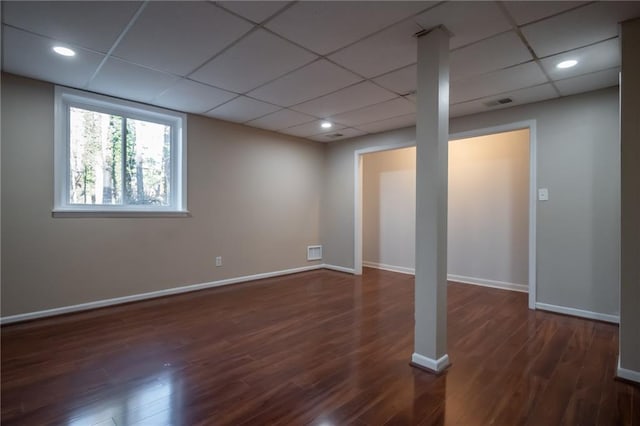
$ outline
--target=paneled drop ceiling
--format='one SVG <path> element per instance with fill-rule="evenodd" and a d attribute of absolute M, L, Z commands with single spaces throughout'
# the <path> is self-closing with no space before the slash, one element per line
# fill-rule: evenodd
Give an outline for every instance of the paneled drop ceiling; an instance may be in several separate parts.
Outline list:
<path fill-rule="evenodd" d="M 4 71 L 92 91 L 325 142 L 415 125 L 416 55 L 416 32 L 443 24 L 451 33 L 451 113 L 453 117 L 565 96 L 616 85 L 620 63 L 617 23 L 640 15 L 640 2 L 502 1 L 446 2 L 424 1 L 306 1 L 140 2 L 102 1 L 40 2 L 2 1 L 2 67 Z M 53 45 L 64 45 L 77 51 L 71 59 L 53 54 Z M 556 68 L 557 62 L 575 58 L 579 65 L 563 70 Z M 487 106 L 504 97 L 514 101 L 505 105 Z M 331 130 L 319 127 L 323 119 L 335 123 Z"/>

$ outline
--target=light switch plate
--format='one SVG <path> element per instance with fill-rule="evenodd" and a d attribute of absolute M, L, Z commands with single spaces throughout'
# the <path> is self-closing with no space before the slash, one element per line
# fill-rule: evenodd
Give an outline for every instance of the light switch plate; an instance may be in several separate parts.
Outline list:
<path fill-rule="evenodd" d="M 547 201 L 549 200 L 549 196 L 548 189 L 546 188 L 541 188 L 539 189 L 538 190 L 538 200 L 541 201 Z"/>

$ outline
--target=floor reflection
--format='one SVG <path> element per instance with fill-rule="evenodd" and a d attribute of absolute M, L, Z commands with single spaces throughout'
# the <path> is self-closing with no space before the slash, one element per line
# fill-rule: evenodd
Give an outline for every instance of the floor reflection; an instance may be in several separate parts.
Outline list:
<path fill-rule="evenodd" d="M 90 406 L 86 406 L 71 415 L 67 424 L 71 426 L 104 425 L 161 425 L 173 424 L 173 414 L 177 406 L 178 393 L 174 387 L 171 372 L 164 372 L 154 376 L 150 377 L 142 384 L 126 389 L 119 389 L 113 393 L 117 396 L 100 400 Z"/>
<path fill-rule="evenodd" d="M 77 315 L 76 319 L 2 328 L 1 425 L 178 425 L 213 424 L 226 426 L 274 424 L 289 425 L 445 425 L 579 424 L 635 424 L 640 393 L 632 387 L 613 380 L 618 346 L 617 326 L 541 312 L 529 312 L 525 294 L 452 283 L 448 289 L 448 352 L 453 364 L 444 375 L 437 376 L 409 366 L 414 346 L 413 277 L 368 269 L 361 278 L 329 271 L 314 271 L 264 283 L 173 297 L 168 301 L 145 302 L 110 312 Z"/>
<path fill-rule="evenodd" d="M 444 425 L 445 423 L 448 371 L 440 375 L 436 375 L 414 368 L 414 377 L 413 379 L 414 395 L 412 411 L 407 419 L 405 423 L 410 424 L 422 424 L 435 426 Z"/>

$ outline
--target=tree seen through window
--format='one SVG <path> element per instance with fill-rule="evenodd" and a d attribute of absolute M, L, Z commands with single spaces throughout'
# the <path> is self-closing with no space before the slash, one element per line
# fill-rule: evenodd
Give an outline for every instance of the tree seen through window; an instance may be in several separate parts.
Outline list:
<path fill-rule="evenodd" d="M 110 205 L 120 205 L 124 204 L 170 206 L 171 180 L 171 126 L 147 121 L 133 119 L 74 107 L 69 108 L 69 166 L 70 178 L 69 204 Z"/>

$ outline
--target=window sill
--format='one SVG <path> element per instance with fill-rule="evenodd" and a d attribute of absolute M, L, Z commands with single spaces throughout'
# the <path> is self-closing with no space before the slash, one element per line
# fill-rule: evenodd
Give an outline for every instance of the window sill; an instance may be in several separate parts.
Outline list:
<path fill-rule="evenodd" d="M 188 211 L 114 211 L 82 210 L 52 210 L 52 218 L 178 218 L 191 217 L 191 213 Z"/>

